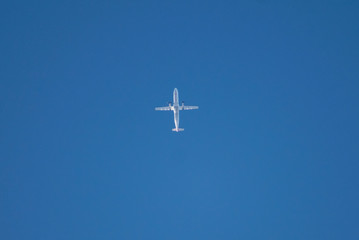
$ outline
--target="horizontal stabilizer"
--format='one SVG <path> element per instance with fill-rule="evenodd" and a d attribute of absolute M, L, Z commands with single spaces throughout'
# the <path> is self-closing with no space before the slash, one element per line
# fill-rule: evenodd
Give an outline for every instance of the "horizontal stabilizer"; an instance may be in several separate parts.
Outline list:
<path fill-rule="evenodd" d="M 173 128 L 172 131 L 179 132 L 180 131 L 184 131 L 184 129 L 182 128 Z"/>

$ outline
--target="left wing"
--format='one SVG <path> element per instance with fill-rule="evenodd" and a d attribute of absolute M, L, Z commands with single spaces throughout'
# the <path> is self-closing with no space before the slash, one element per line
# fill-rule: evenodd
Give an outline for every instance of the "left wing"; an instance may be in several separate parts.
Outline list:
<path fill-rule="evenodd" d="M 181 110 L 194 110 L 200 108 L 197 106 L 181 106 Z"/>
<path fill-rule="evenodd" d="M 156 107 L 155 110 L 160 111 L 169 111 L 172 109 L 169 107 Z"/>

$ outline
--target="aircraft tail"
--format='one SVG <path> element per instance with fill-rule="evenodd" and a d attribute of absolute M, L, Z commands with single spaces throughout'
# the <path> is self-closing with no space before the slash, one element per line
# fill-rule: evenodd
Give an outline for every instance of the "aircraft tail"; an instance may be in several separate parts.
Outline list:
<path fill-rule="evenodd" d="M 181 131 L 185 131 L 183 130 L 185 129 L 181 128 L 176 129 L 178 128 L 173 128 L 172 131 L 178 132 Z"/>

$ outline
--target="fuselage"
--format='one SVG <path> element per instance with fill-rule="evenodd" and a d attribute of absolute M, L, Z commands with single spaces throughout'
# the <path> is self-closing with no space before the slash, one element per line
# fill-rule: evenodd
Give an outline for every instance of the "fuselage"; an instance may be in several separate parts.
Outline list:
<path fill-rule="evenodd" d="M 173 94 L 173 104 L 172 109 L 174 113 L 174 120 L 176 129 L 178 130 L 179 126 L 179 110 L 180 112 L 179 107 L 180 109 L 179 102 L 179 96 L 177 88 L 175 88 Z"/>

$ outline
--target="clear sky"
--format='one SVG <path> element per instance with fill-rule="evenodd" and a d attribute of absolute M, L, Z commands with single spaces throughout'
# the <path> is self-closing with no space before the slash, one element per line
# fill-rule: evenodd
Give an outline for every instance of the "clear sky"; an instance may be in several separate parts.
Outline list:
<path fill-rule="evenodd" d="M 259 0 L 231 1 L 2 1 L 0 10 L 0 240 L 37 239 L 207 239 L 294 239 L 359 239 L 359 2 L 354 0 L 302 1 Z M 174 134 L 173 112 L 154 112 L 154 107 L 167 105 L 176 86 L 181 100 L 190 105 L 200 105 L 200 110 L 181 112 L 181 125 L 186 131 Z"/>

